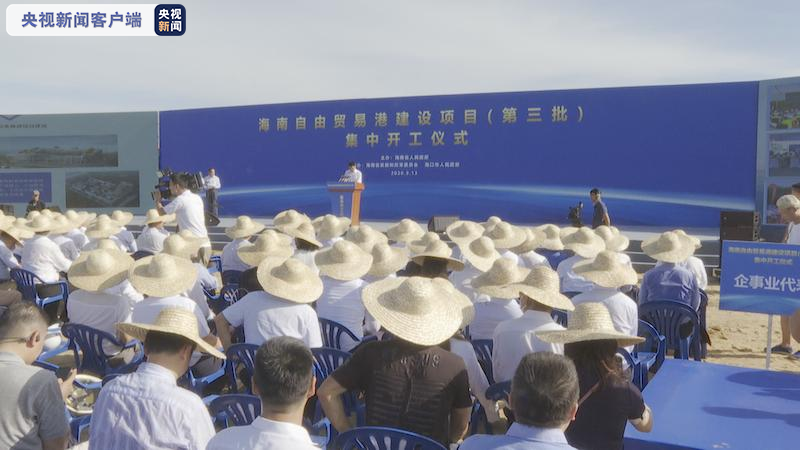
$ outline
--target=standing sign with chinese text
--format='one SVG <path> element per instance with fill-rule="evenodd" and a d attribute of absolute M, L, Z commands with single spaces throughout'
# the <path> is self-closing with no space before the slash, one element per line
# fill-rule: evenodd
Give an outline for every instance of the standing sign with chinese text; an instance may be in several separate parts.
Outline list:
<path fill-rule="evenodd" d="M 515 222 L 567 222 L 568 208 L 580 201 L 587 202 L 590 188 L 601 188 L 614 224 L 660 226 L 718 226 L 719 210 L 752 210 L 754 206 L 757 82 L 698 85 L 479 94 L 334 101 L 169 111 L 160 113 L 161 166 L 177 170 L 203 171 L 214 166 L 224 185 L 219 195 L 222 215 L 246 214 L 267 216 L 289 207 L 315 215 L 331 212 L 325 182 L 337 180 L 351 159 L 360 166 L 366 187 L 362 200 L 363 219 L 395 220 L 406 216 L 424 220 L 433 215 L 455 215 L 480 221 L 493 214 Z"/>
<path fill-rule="evenodd" d="M 761 242 L 723 241 L 722 260 L 723 267 L 720 284 L 720 309 L 756 313 L 779 315 L 789 315 L 800 308 L 800 246 Z"/>

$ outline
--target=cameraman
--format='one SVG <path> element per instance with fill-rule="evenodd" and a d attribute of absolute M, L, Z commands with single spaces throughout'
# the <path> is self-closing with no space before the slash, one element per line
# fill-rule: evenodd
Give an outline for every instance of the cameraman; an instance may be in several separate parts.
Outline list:
<path fill-rule="evenodd" d="M 205 238 L 205 243 L 200 253 L 201 259 L 207 263 L 208 259 L 211 255 L 211 246 L 205 224 L 205 210 L 202 198 L 189 189 L 189 176 L 185 174 L 174 173 L 170 176 L 169 189 L 174 199 L 164 207 L 161 203 L 162 196 L 160 190 L 154 191 L 154 196 L 156 207 L 160 215 L 172 214 L 176 215 L 179 231 L 186 230 L 199 237 Z"/>

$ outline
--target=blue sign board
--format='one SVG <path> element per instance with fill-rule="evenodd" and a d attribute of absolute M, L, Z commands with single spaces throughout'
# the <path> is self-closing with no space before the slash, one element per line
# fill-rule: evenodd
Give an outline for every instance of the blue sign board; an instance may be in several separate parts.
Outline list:
<path fill-rule="evenodd" d="M 0 203 L 26 203 L 31 200 L 33 191 L 37 189 L 40 193 L 40 198 L 43 202 L 48 203 L 52 200 L 51 174 L 48 172 L 26 172 L 8 173 L 0 172 Z"/>
<path fill-rule="evenodd" d="M 762 242 L 724 241 L 722 249 L 722 269 L 720 285 L 720 309 L 757 313 L 780 315 L 789 315 L 800 308 L 800 246 Z"/>

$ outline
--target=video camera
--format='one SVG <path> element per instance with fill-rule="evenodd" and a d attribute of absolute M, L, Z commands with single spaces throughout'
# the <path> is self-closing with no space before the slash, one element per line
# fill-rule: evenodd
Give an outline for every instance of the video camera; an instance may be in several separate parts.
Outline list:
<path fill-rule="evenodd" d="M 154 188 L 155 190 L 160 192 L 162 199 L 168 201 L 172 200 L 172 194 L 169 188 L 170 179 L 174 175 L 182 177 L 187 181 L 188 189 L 194 193 L 198 193 L 201 191 L 203 184 L 203 176 L 201 172 L 197 172 L 193 174 L 189 172 L 174 172 L 169 168 L 165 168 L 157 173 L 158 177 L 158 183 Z M 151 194 L 155 199 L 155 191 Z"/>
<path fill-rule="evenodd" d="M 583 202 L 578 202 L 578 204 L 574 207 L 569 208 L 568 218 L 570 221 L 573 227 L 583 227 L 582 218 Z"/>

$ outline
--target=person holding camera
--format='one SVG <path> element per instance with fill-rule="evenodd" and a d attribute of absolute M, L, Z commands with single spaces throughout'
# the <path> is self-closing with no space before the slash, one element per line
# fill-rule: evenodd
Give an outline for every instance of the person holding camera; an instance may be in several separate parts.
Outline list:
<path fill-rule="evenodd" d="M 166 205 L 161 204 L 162 196 L 160 190 L 156 190 L 153 195 L 155 200 L 156 207 L 160 215 L 175 214 L 179 231 L 187 230 L 194 235 L 206 239 L 201 251 L 201 259 L 206 262 L 211 253 L 211 246 L 205 224 L 205 210 L 202 198 L 189 189 L 189 175 L 174 173 L 170 175 L 169 188 L 173 198 L 171 202 Z"/>

